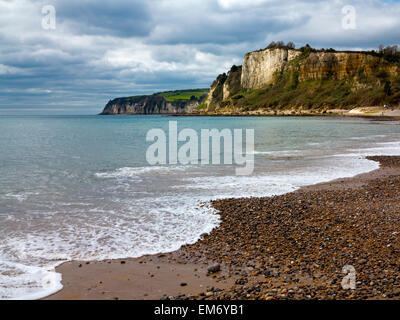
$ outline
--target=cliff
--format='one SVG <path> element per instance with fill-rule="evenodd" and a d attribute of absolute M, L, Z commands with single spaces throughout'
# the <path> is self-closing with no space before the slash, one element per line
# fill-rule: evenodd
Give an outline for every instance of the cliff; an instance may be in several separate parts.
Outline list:
<path fill-rule="evenodd" d="M 102 115 L 131 115 L 138 114 L 142 115 L 151 114 L 183 114 L 190 113 L 200 105 L 201 101 L 205 98 L 208 91 L 207 89 L 195 89 L 193 90 L 181 90 L 158 93 L 151 95 L 138 96 L 123 98 L 118 98 L 108 102 L 101 114 Z"/>
<path fill-rule="evenodd" d="M 229 72 L 219 75 L 209 89 L 182 90 L 159 93 L 151 95 L 116 99 L 109 102 L 103 110 L 103 115 L 124 114 L 238 114 L 258 112 L 264 114 L 287 114 L 312 113 L 317 110 L 318 114 L 333 109 L 348 110 L 359 107 L 378 106 L 388 105 L 393 106 L 400 106 L 400 54 L 394 46 L 379 52 L 339 52 L 332 49 L 315 50 L 308 45 L 296 51 L 293 46 L 279 45 L 248 53 L 244 57 L 243 66 L 233 66 Z"/>
<path fill-rule="evenodd" d="M 322 109 L 327 110 L 335 108 L 349 109 L 360 106 L 368 106 L 388 104 L 393 105 L 400 105 L 400 57 L 398 53 L 393 56 L 387 56 L 373 52 L 337 52 L 333 49 L 327 50 L 316 50 L 307 46 L 297 50 L 282 47 L 278 48 L 272 48 L 251 52 L 245 55 L 242 67 L 236 67 L 227 74 L 220 75 L 213 84 L 205 103 L 204 112 L 213 113 L 226 113 L 230 111 L 236 112 L 257 110 L 308 109 Z"/>
<path fill-rule="evenodd" d="M 298 56 L 301 53 L 298 51 L 280 48 L 275 49 L 269 49 L 252 52 L 245 55 L 242 69 L 241 82 L 242 88 L 251 89 L 256 89 L 264 87 L 266 85 L 273 83 L 274 79 L 274 74 L 283 72 L 288 63 Z"/>

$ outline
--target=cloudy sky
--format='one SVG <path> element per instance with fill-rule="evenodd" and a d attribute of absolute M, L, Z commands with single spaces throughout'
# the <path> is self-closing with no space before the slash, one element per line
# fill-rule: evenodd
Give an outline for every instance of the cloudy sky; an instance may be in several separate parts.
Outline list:
<path fill-rule="evenodd" d="M 109 100 L 116 97 L 157 92 L 162 90 L 208 87 L 218 74 L 226 71 L 234 64 L 241 64 L 245 52 L 263 48 L 273 40 L 293 41 L 298 47 L 308 43 L 315 47 L 333 47 L 339 49 L 375 49 L 381 44 L 398 44 L 400 40 L 400 2 L 377 0 L 334 0 L 326 1 L 304 0 L 137 0 L 0 0 L 0 114 L 21 113 L 80 113 L 93 114 L 99 112 Z M 348 5 L 355 7 L 355 28 L 343 28 L 343 8 Z M 46 9 L 48 5 L 55 7 L 55 29 L 51 27 L 52 17 Z"/>

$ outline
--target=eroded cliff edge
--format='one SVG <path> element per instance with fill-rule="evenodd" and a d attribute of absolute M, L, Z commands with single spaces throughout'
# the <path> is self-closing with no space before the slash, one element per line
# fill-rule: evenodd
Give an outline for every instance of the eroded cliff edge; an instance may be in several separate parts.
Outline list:
<path fill-rule="evenodd" d="M 297 50 L 290 48 L 271 48 L 251 52 L 245 55 L 242 67 L 235 66 L 226 74 L 219 75 L 210 88 L 209 94 L 200 112 L 221 114 L 238 113 L 257 111 L 268 111 L 275 114 L 280 111 L 296 113 L 303 110 L 317 110 L 321 113 L 335 108 L 348 110 L 358 107 L 383 105 L 400 106 L 400 74 L 399 70 L 400 54 L 396 51 L 392 54 L 386 54 L 375 52 L 338 52 L 332 49 L 326 50 L 316 50 L 307 46 Z"/>

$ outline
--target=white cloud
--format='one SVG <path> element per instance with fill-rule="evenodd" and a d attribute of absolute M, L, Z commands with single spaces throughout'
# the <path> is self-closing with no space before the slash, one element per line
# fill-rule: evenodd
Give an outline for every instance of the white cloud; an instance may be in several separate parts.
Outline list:
<path fill-rule="evenodd" d="M 48 94 L 52 93 L 52 90 L 45 89 L 39 88 L 29 88 L 25 90 L 27 93 L 38 94 Z"/>
<path fill-rule="evenodd" d="M 28 73 L 28 71 L 21 68 L 18 68 L 1 64 L 0 65 L 0 75 L 19 75 L 17 74 L 23 75 Z"/>
<path fill-rule="evenodd" d="M 202 51 L 189 45 L 151 45 L 138 43 L 133 46 L 126 45 L 121 48 L 110 49 L 105 54 L 103 58 L 95 62 L 98 67 L 107 64 L 111 67 L 123 69 L 135 73 L 155 73 L 159 72 L 166 73 L 181 73 L 197 75 L 201 74 L 204 75 L 214 76 L 218 73 L 224 72 L 239 60 L 232 56 L 220 56 L 207 52 Z M 174 59 L 177 54 L 180 59 Z M 164 54 L 159 54 L 161 50 Z"/>
<path fill-rule="evenodd" d="M 218 0 L 218 4 L 224 9 L 236 9 L 247 8 L 261 5 L 262 4 L 272 2 L 276 0 Z"/>

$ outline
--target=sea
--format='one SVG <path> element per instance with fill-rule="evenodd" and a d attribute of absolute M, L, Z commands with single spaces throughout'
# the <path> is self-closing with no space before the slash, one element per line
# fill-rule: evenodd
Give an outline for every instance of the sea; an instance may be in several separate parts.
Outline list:
<path fill-rule="evenodd" d="M 208 204 L 212 199 L 282 195 L 305 186 L 366 173 L 379 168 L 379 164 L 364 158 L 369 155 L 400 155 L 400 126 L 397 122 L 350 118 L 318 117 L 196 117 L 148 116 L 11 116 L 1 115 L 0 120 L 0 299 L 40 299 L 62 289 L 62 275 L 55 271 L 55 267 L 70 260 L 87 261 L 135 257 L 175 251 L 183 245 L 195 243 L 202 234 L 210 232 L 220 224 L 218 213 Z M 254 173 L 247 176 L 236 175 L 236 165 L 175 164 L 167 165 L 150 165 L 146 159 L 146 153 L 151 143 L 145 140 L 149 130 L 159 128 L 167 132 L 171 121 L 177 122 L 178 130 L 192 129 L 199 133 L 203 129 L 254 129 Z"/>

